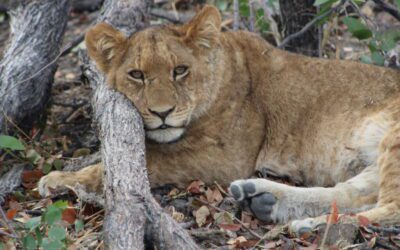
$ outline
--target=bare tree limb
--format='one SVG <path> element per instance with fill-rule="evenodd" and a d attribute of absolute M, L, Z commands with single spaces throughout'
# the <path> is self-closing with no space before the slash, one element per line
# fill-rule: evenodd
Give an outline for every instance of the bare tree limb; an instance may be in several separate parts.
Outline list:
<path fill-rule="evenodd" d="M 399 21 L 400 21 L 400 11 L 395 8 L 395 7 L 390 4 L 385 2 L 386 1 L 378 0 L 373 0 L 374 3 L 383 10 L 391 15 Z"/>
<path fill-rule="evenodd" d="M 40 1 L 17 1 L 10 3 L 10 10 L 11 42 L 5 51 L 4 56 L 0 64 L 0 133 L 8 133 L 14 130 L 13 123 L 20 127 L 22 124 L 24 129 L 29 129 L 33 123 L 41 114 L 49 98 L 50 90 L 56 68 L 56 62 L 67 22 L 70 3 L 68 0 L 61 0 L 57 1 L 49 0 L 44 0 Z M 12 119 L 12 123 L 8 122 Z"/>
<path fill-rule="evenodd" d="M 106 214 L 104 224 L 105 245 L 109 249 L 145 249 L 145 232 L 147 232 L 147 238 L 151 238 L 157 249 L 199 249 L 185 230 L 181 228 L 177 222 L 164 212 L 151 195 L 146 166 L 145 155 L 143 126 L 140 116 L 130 101 L 121 94 L 109 89 L 102 74 L 96 68 L 93 62 L 89 60 L 87 56 L 81 55 L 84 63 L 84 73 L 90 81 L 91 86 L 94 90 L 92 103 L 100 139 L 102 143 L 101 148 L 102 160 L 105 167 L 104 187 L 105 193 L 105 208 Z M 107 22 L 117 28 L 128 36 L 146 26 L 145 18 L 149 8 L 149 1 L 143 0 L 105 0 L 103 12 L 99 20 Z"/>
<path fill-rule="evenodd" d="M 254 5 L 254 1 L 252 0 L 250 0 L 248 4 L 249 6 L 249 31 L 254 32 L 255 28 L 255 20 Z"/>
<path fill-rule="evenodd" d="M 319 21 L 333 13 L 338 11 L 347 1 L 348 0 L 342 0 L 339 4 L 333 7 L 329 10 L 324 13 L 323 14 L 316 17 L 304 26 L 300 31 L 290 35 L 286 37 L 278 47 L 279 48 L 283 48 L 292 40 L 298 37 L 299 37 L 305 33 Z"/>
<path fill-rule="evenodd" d="M 233 30 L 236 31 L 239 29 L 240 22 L 239 11 L 239 0 L 234 0 L 233 5 L 234 14 L 233 19 Z"/>

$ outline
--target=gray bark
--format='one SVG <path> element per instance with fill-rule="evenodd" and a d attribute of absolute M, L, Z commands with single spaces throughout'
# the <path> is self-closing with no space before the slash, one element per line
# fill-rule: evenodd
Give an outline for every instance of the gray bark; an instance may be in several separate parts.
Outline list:
<path fill-rule="evenodd" d="M 2 204 L 6 195 L 11 192 L 16 188 L 20 186 L 22 181 L 21 178 L 22 171 L 24 170 L 25 164 L 17 164 L 11 168 L 7 173 L 0 177 L 0 204 Z"/>
<path fill-rule="evenodd" d="M 9 5 L 10 11 L 11 41 L 4 53 L 4 57 L 0 63 L 0 133 L 11 133 L 15 128 L 14 124 L 24 129 L 29 129 L 42 112 L 48 100 L 55 70 L 57 66 L 56 62 L 67 22 L 70 2 L 69 0 L 39 0 L 34 1 L 16 1 Z"/>
<path fill-rule="evenodd" d="M 130 101 L 121 94 L 109 89 L 102 74 L 96 69 L 93 63 L 83 54 L 82 59 L 84 66 L 84 73 L 89 80 L 94 91 L 92 103 L 94 112 L 94 116 L 101 142 L 102 161 L 105 166 L 104 188 L 105 192 L 105 206 L 106 214 L 104 224 L 104 232 L 106 247 L 110 249 L 145 249 L 145 231 L 147 238 L 153 239 L 157 249 L 198 249 L 188 233 L 180 227 L 171 217 L 164 213 L 151 194 L 147 173 L 145 157 L 144 132 L 141 117 Z M 106 21 L 123 32 L 128 36 L 146 25 L 144 16 L 148 13 L 149 1 L 143 0 L 106 0 L 100 21 Z"/>

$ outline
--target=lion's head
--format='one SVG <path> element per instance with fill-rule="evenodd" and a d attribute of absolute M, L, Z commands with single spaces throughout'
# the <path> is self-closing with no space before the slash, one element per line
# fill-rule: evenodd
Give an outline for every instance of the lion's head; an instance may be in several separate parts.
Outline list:
<path fill-rule="evenodd" d="M 85 39 L 89 55 L 93 58 L 99 68 L 106 74 L 108 83 L 114 88 L 127 96 L 134 104 L 139 111 L 144 121 L 147 138 L 160 143 L 168 143 L 173 142 L 181 138 L 191 121 L 198 118 L 208 110 L 215 100 L 219 89 L 219 83 L 223 73 L 221 69 L 223 62 L 219 56 L 221 50 L 219 45 L 221 18 L 218 10 L 213 7 L 207 6 L 188 23 L 181 26 L 156 26 L 138 32 L 129 37 L 125 37 L 122 33 L 106 23 L 100 23 L 88 31 Z"/>

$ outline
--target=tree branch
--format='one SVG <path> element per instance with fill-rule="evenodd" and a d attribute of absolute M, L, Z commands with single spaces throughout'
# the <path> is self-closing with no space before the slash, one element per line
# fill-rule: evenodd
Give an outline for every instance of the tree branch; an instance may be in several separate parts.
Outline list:
<path fill-rule="evenodd" d="M 126 97 L 110 89 L 106 83 L 103 74 L 98 71 L 93 62 L 89 60 L 87 56 L 81 55 L 84 63 L 84 73 L 89 80 L 94 91 L 92 101 L 94 116 L 99 134 L 99 138 L 102 142 L 101 147 L 102 160 L 105 167 L 104 187 L 105 193 L 105 209 L 106 213 L 104 225 L 105 246 L 110 249 L 145 249 L 145 231 L 148 238 L 153 239 L 157 249 L 199 249 L 185 230 L 180 227 L 177 222 L 164 212 L 151 195 L 145 160 L 144 133 L 141 118 L 137 111 Z M 98 22 L 106 21 L 129 36 L 134 32 L 143 28 L 147 25 L 145 17 L 149 8 L 149 0 L 105 0 L 103 12 Z"/>
<path fill-rule="evenodd" d="M 399 21 L 400 21 L 400 11 L 399 11 L 393 6 L 392 5 L 385 2 L 381 0 L 373 0 L 374 3 L 383 10 L 388 13 L 394 17 Z"/>

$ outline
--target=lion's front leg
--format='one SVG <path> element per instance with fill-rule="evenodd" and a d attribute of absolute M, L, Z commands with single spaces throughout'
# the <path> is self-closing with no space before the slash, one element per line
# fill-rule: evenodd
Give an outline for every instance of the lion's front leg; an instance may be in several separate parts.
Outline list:
<path fill-rule="evenodd" d="M 51 190 L 62 189 L 68 187 L 73 187 L 79 184 L 85 187 L 88 192 L 95 192 L 99 193 L 102 191 L 103 181 L 104 168 L 102 163 L 92 165 L 75 172 L 54 171 L 45 176 L 41 178 L 38 184 L 38 188 L 39 192 L 42 196 L 47 196 L 51 194 Z"/>

